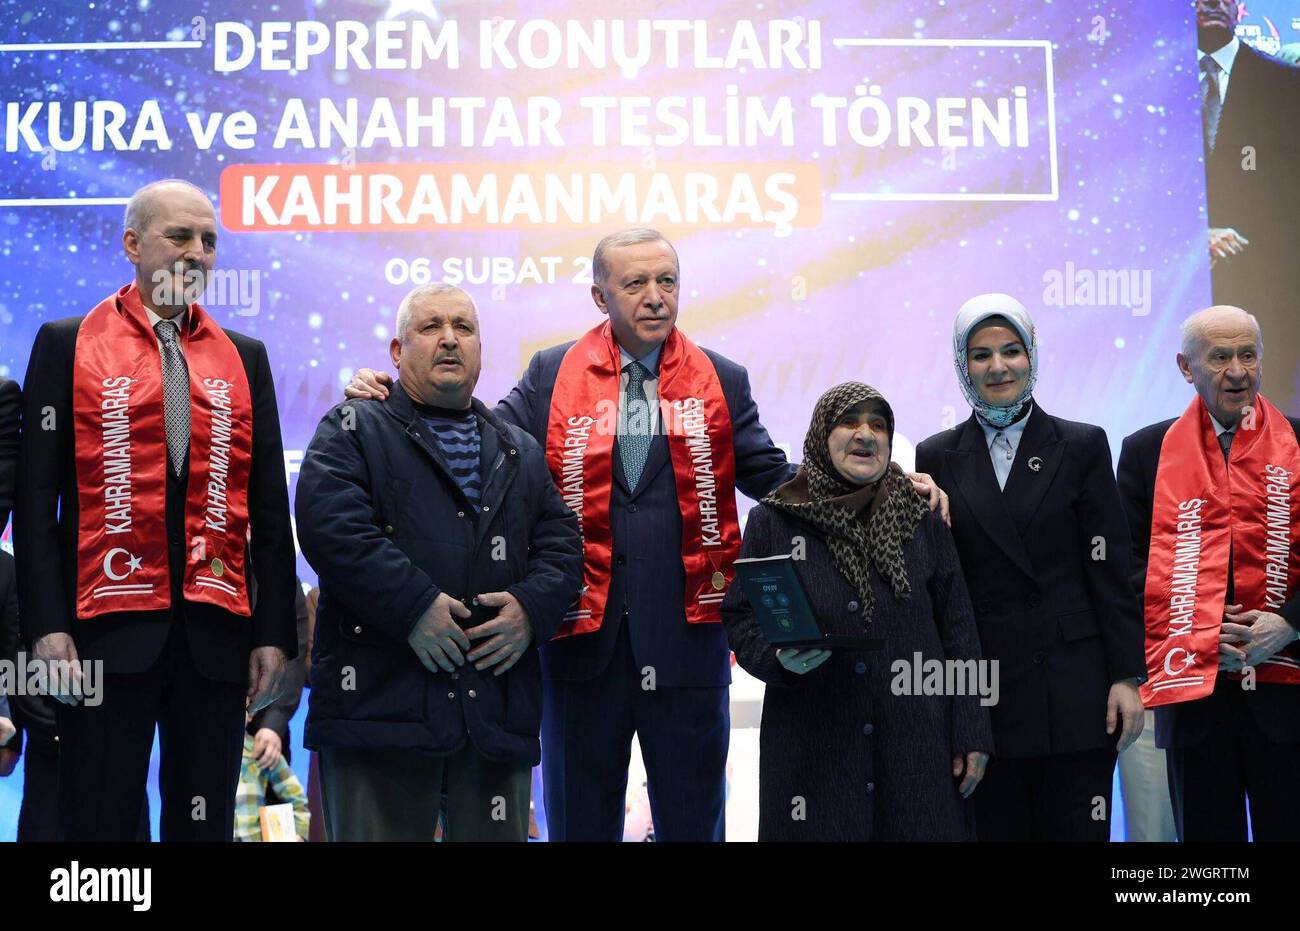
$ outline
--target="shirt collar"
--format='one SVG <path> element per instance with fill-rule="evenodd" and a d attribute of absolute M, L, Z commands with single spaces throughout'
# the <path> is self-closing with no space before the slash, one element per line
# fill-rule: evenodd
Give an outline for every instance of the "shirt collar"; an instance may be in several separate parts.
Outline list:
<path fill-rule="evenodd" d="M 185 333 L 188 320 L 188 306 L 179 315 L 170 319 L 176 323 L 180 334 Z M 162 320 L 168 318 L 163 318 L 145 304 L 144 308 L 147 315 L 151 330 Z"/>
<path fill-rule="evenodd" d="M 976 418 L 985 434 L 987 445 L 991 447 L 996 436 L 1001 433 L 1013 450 L 1017 448 L 1029 419 L 1032 415 L 1033 408 L 1031 402 L 1028 413 L 1017 421 L 1005 427 L 1001 428 L 990 425 L 981 418 Z"/>
<path fill-rule="evenodd" d="M 1214 52 L 1209 54 L 1216 62 L 1224 73 L 1230 75 L 1236 57 L 1240 47 L 1240 40 L 1234 35 L 1230 42 Z M 1207 53 L 1200 52 L 1198 63 L 1206 57 Z"/>
<path fill-rule="evenodd" d="M 1211 419 L 1216 433 L 1216 437 L 1220 436 L 1225 433 L 1230 433 L 1235 434 L 1237 425 L 1234 424 L 1232 427 L 1225 427 L 1211 414 Z"/>
<path fill-rule="evenodd" d="M 639 359 L 635 358 L 620 345 L 621 368 L 625 369 L 630 362 L 637 361 L 650 371 L 652 376 L 657 378 L 659 360 L 662 349 L 662 343 Z"/>

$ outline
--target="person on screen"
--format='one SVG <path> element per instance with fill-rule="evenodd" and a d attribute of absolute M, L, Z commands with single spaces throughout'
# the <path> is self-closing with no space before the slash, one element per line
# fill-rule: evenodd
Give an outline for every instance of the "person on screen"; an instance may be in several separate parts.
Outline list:
<path fill-rule="evenodd" d="M 958 310 L 953 329 L 953 351 L 959 386 L 973 410 L 965 423 L 924 440 L 916 449 L 917 467 L 932 473 L 951 495 L 952 531 L 973 601 L 985 658 L 999 664 L 1001 693 L 991 712 L 996 752 L 974 803 L 979 840 L 1108 841 L 1110 830 L 1111 789 L 1116 758 L 1143 730 L 1143 709 L 1137 687 L 1144 675 L 1141 620 L 1129 592 L 1129 536 L 1112 469 L 1109 444 L 1102 428 L 1052 417 L 1032 397 L 1039 368 L 1035 326 L 1024 306 L 1008 294 L 991 293 L 973 297 Z"/>
<path fill-rule="evenodd" d="M 865 635 L 882 642 L 879 651 L 776 648 L 764 637 L 742 585 L 731 585 L 721 610 L 729 641 L 742 668 L 766 683 L 760 734 L 759 841 L 973 841 L 973 819 L 967 801 L 979 785 L 994 744 L 988 713 L 975 689 L 961 696 L 913 693 L 911 666 L 935 660 L 977 666 L 982 662 L 974 616 L 950 530 L 913 492 L 909 480 L 891 458 L 895 415 L 885 398 L 868 385 L 848 381 L 825 392 L 814 409 L 798 473 L 749 512 L 742 550 L 744 558 L 798 553 L 794 565 L 820 627 L 829 635 Z"/>
<path fill-rule="evenodd" d="M 645 764 L 657 840 L 724 840 L 725 764 L 729 742 L 730 655 L 718 612 L 740 543 L 734 492 L 761 499 L 795 471 L 763 428 L 744 367 L 710 350 L 698 348 L 677 326 L 681 270 L 676 250 L 660 232 L 634 228 L 602 238 L 594 251 L 591 299 L 606 318 L 581 338 L 535 353 L 519 383 L 497 407 L 499 416 L 526 429 L 547 452 L 551 475 L 584 521 L 585 591 L 554 638 L 544 644 L 543 784 L 549 837 L 557 841 L 622 839 L 630 746 L 637 735 Z M 689 423 L 708 440 L 707 448 L 692 453 L 684 425 L 670 436 L 660 409 L 692 398 L 701 402 Z M 383 396 L 390 377 L 361 368 L 346 390 L 350 396 Z M 700 493 L 691 461 L 703 454 L 715 508 L 706 527 L 700 516 Z M 937 506 L 946 499 L 920 475 L 916 487 Z"/>
<path fill-rule="evenodd" d="M 1261 394 L 1263 337 L 1257 319 L 1237 306 L 1213 306 L 1184 321 L 1178 371 L 1197 393 L 1182 415 L 1141 429 L 1124 440 L 1117 475 L 1133 539 L 1135 593 L 1145 609 L 1149 674 L 1143 697 L 1155 706 L 1156 743 L 1166 750 L 1170 788 L 1180 840 L 1246 841 L 1248 801 L 1254 839 L 1300 841 L 1300 646 L 1300 595 L 1297 591 L 1297 482 L 1300 478 L 1300 419 L 1286 417 Z"/>
<path fill-rule="evenodd" d="M 384 401 L 354 400 L 335 406 L 322 420 L 301 462 L 295 506 L 299 542 L 320 583 L 305 744 L 317 751 L 328 839 L 434 841 L 441 812 L 449 841 L 526 841 L 532 768 L 538 762 L 543 690 L 537 645 L 553 635 L 581 586 L 582 550 L 578 521 L 551 481 L 542 448 L 529 434 L 499 417 L 472 395 L 482 367 L 477 305 L 465 291 L 447 284 L 416 287 L 400 303 L 390 353 L 400 384 Z"/>
<path fill-rule="evenodd" d="M 80 316 L 42 324 L 26 368 L 15 534 L 21 627 L 38 660 L 74 670 L 57 691 L 60 812 L 65 840 L 130 840 L 137 836 L 155 730 L 160 732 L 161 839 L 230 841 L 246 704 L 257 710 L 273 701 L 296 641 L 293 622 L 294 554 L 278 414 L 270 366 L 263 343 L 223 328 L 196 302 L 216 261 L 217 221 L 209 197 L 189 182 L 170 180 L 143 186 L 128 201 L 122 242 L 135 279 Z M 89 662 L 101 670 L 97 696 L 84 692 Z M 257 578 L 257 603 L 249 603 L 247 578 Z"/>
<path fill-rule="evenodd" d="M 1215 303 L 1248 305 L 1261 315 L 1265 325 L 1286 326 L 1283 357 L 1296 357 L 1300 341 L 1288 335 L 1300 286 L 1300 264 L 1294 260 L 1300 246 L 1295 224 L 1300 213 L 1300 186 L 1294 182 L 1300 143 L 1300 69 L 1243 44 L 1234 33 L 1242 12 L 1238 0 L 1196 0 L 1199 79 L 1209 221 L 1208 241 Z"/>

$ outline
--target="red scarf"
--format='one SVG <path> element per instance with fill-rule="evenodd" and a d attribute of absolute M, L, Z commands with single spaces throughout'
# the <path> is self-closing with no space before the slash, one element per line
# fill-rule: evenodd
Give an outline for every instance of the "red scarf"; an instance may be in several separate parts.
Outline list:
<path fill-rule="evenodd" d="M 1149 678 L 1140 691 L 1147 706 L 1194 700 L 1212 693 L 1218 671 L 1218 646 L 1231 560 L 1235 601 L 1250 609 L 1275 612 L 1296 593 L 1300 570 L 1293 545 L 1300 520 L 1297 487 L 1300 482 L 1300 445 L 1287 418 L 1262 396 L 1257 396 L 1253 412 L 1248 408 L 1230 448 L 1230 463 L 1226 464 L 1208 409 L 1198 396 L 1164 436 L 1156 477 L 1149 558 L 1145 590 L 1146 654 Z M 1263 662 L 1256 670 L 1256 681 L 1300 684 L 1300 663 L 1286 651 Z"/>
<path fill-rule="evenodd" d="M 683 526 L 681 547 L 686 583 L 685 612 L 688 623 L 719 623 L 721 603 L 734 574 L 732 566 L 740 551 L 740 532 L 735 499 L 735 466 L 730 413 L 715 369 L 708 356 L 674 327 L 664 342 L 659 364 L 658 396 L 669 444 Z M 611 576 L 612 550 L 610 507 L 614 468 L 613 453 L 621 388 L 621 355 L 607 321 L 588 332 L 567 351 L 558 372 L 549 413 L 546 455 L 551 474 L 567 504 L 578 515 L 584 543 L 584 588 L 555 638 L 598 631 L 603 619 Z"/>
<path fill-rule="evenodd" d="M 77 616 L 84 619 L 111 612 L 167 610 L 172 605 L 165 510 L 168 461 L 161 353 L 134 283 L 101 302 L 85 317 L 77 333 L 73 382 L 75 453 L 79 503 Z M 188 558 L 183 581 L 183 598 L 250 616 L 244 561 L 248 512 L 247 492 L 251 461 L 252 399 L 240 356 L 231 340 L 198 304 L 190 304 L 188 324 L 181 336 L 191 389 L 191 433 L 185 523 Z"/>

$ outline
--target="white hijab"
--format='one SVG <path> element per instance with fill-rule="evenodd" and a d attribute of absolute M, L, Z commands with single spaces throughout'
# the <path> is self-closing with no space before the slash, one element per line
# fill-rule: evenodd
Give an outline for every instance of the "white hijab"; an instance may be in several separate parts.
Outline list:
<path fill-rule="evenodd" d="M 954 322 L 953 335 L 954 362 L 961 388 L 967 400 L 980 418 L 995 427 L 1004 427 L 1016 420 L 1026 404 L 1030 402 L 1038 371 L 1038 355 L 1033 322 L 1024 306 L 1010 295 L 999 293 L 988 293 L 975 296 L 961 306 Z M 968 342 L 971 332 L 983 321 L 996 316 L 1004 317 L 1017 332 L 1029 355 L 1030 371 L 1024 387 L 1015 401 L 1006 405 L 993 405 L 984 400 L 971 380 L 968 370 Z"/>

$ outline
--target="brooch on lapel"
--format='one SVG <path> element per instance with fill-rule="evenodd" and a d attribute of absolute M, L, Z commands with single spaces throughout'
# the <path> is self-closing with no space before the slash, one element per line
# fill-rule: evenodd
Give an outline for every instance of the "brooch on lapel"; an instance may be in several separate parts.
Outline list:
<path fill-rule="evenodd" d="M 1042 466 L 1042 459 L 1036 456 L 1029 459 L 1027 465 L 1032 471 L 1037 472 L 1041 470 Z"/>

